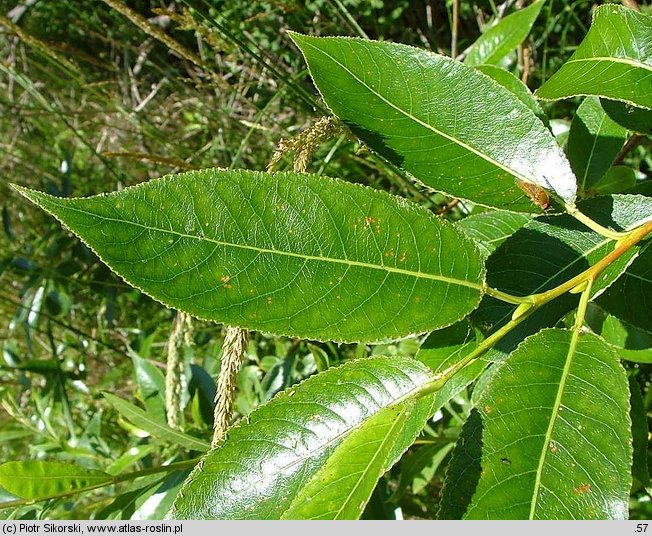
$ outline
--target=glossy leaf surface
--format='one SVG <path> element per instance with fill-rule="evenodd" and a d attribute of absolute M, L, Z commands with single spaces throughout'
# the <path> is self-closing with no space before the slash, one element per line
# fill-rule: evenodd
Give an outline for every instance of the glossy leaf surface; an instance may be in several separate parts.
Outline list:
<path fill-rule="evenodd" d="M 473 238 L 478 241 L 488 254 L 492 252 L 510 236 L 532 219 L 529 215 L 504 211 L 489 211 L 472 215 L 460 221 L 459 225 Z"/>
<path fill-rule="evenodd" d="M 578 189 L 581 194 L 590 194 L 591 190 L 611 166 L 614 159 L 624 144 L 627 138 L 627 130 L 608 117 L 601 105 L 600 100 L 596 97 L 587 97 L 578 108 L 570 129 L 567 152 L 572 167 L 578 179 Z"/>
<path fill-rule="evenodd" d="M 348 436 L 334 451 L 332 455 L 306 487 L 302 489 L 283 516 L 287 519 L 355 519 L 359 518 L 381 475 L 391 468 L 405 450 L 412 444 L 428 418 L 473 381 L 485 369 L 486 363 L 479 361 L 463 369 L 433 394 L 418 400 L 409 400 L 399 405 L 386 408 L 362 424 L 356 432 Z M 453 325 L 431 333 L 418 352 L 416 358 L 427 365 L 435 372 L 442 372 L 458 362 L 478 345 L 475 335 L 467 319 Z"/>
<path fill-rule="evenodd" d="M 513 51 L 525 40 L 540 12 L 546 0 L 537 0 L 529 6 L 512 13 L 484 32 L 471 47 L 464 60 L 467 65 L 474 66 L 485 64 L 495 65 L 508 54 Z"/>
<path fill-rule="evenodd" d="M 342 441 L 364 427 L 364 423 L 387 408 L 399 408 L 417 394 L 432 377 L 432 371 L 414 359 L 394 357 L 375 357 L 354 361 L 312 377 L 297 386 L 284 391 L 267 404 L 255 410 L 246 420 L 231 428 L 225 441 L 204 458 L 182 490 L 170 515 L 179 519 L 278 519 L 288 510 L 293 500 L 327 462 Z"/>
<path fill-rule="evenodd" d="M 433 189 L 487 206 L 523 212 L 540 212 L 516 184 L 516 179 L 551 190 L 568 202 L 574 201 L 576 189 L 575 179 L 569 164 L 552 135 L 530 109 L 508 90 L 489 77 L 468 66 L 445 57 L 404 45 L 347 38 L 320 38 L 290 34 L 306 58 L 310 72 L 327 105 L 368 146 Z"/>
<path fill-rule="evenodd" d="M 71 463 L 52 461 L 31 460 L 27 461 L 11 461 L 0 465 L 0 486 L 17 497 L 36 500 L 70 492 L 75 490 L 110 482 L 112 477 L 103 471 L 86 469 Z"/>
<path fill-rule="evenodd" d="M 502 68 L 491 65 L 477 65 L 476 69 L 489 76 L 501 85 L 507 89 L 522 102 L 549 128 L 549 121 L 541 106 L 528 87 L 520 79 L 510 72 Z"/>
<path fill-rule="evenodd" d="M 614 4 L 596 7 L 590 30 L 571 58 L 536 92 L 537 96 L 545 100 L 555 100 L 580 95 L 592 95 L 625 102 L 646 108 L 652 108 L 652 15 L 642 13 Z"/>
<path fill-rule="evenodd" d="M 114 193 L 83 199 L 63 199 L 21 189 L 24 195 L 55 216 L 78 235 L 121 277 L 163 303 L 201 318 L 251 329 L 320 340 L 376 341 L 434 329 L 451 324 L 467 314 L 478 304 L 483 289 L 483 261 L 475 244 L 452 225 L 417 206 L 383 192 L 323 177 L 290 173 L 268 174 L 250 171 L 205 170 L 167 177 Z"/>
<path fill-rule="evenodd" d="M 432 395 L 419 400 L 408 400 L 400 404 L 384 408 L 366 421 L 353 433 L 348 436 L 335 450 L 324 465 L 296 497 L 289 508 L 283 515 L 283 519 L 359 519 L 380 477 L 396 462 L 398 458 L 412 443 L 428 418 L 431 417 Z M 412 433 L 406 433 L 406 424 L 408 419 L 416 419 L 420 426 L 412 427 Z"/>
<path fill-rule="evenodd" d="M 134 367 L 134 374 L 140 389 L 140 393 L 149 415 L 163 423 L 166 423 L 165 394 L 165 379 L 163 374 L 152 362 L 133 353 L 131 356 Z"/>
<path fill-rule="evenodd" d="M 481 475 L 465 518 L 470 519 L 623 519 L 627 517 L 632 453 L 627 377 L 614 352 L 597 335 L 582 333 L 574 345 L 571 330 L 543 330 L 528 339 L 509 357 L 508 364 L 500 369 L 478 404 L 482 446 Z"/>

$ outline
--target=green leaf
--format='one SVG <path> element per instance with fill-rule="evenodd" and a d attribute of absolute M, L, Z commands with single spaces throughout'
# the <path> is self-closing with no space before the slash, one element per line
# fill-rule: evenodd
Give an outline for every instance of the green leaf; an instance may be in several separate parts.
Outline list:
<path fill-rule="evenodd" d="M 118 519 L 123 520 L 130 519 L 135 511 L 138 504 L 143 502 L 150 494 L 153 494 L 156 489 L 165 479 L 166 475 L 163 476 L 155 474 L 144 477 L 131 484 L 131 489 L 114 497 L 112 502 L 93 514 L 94 519 L 105 519 L 114 520 Z"/>
<path fill-rule="evenodd" d="M 622 148 L 627 138 L 627 130 L 610 119 L 602 108 L 600 101 L 597 97 L 587 97 L 578 108 L 572 123 L 568 140 L 567 153 L 573 170 L 578 180 L 578 189 L 581 195 L 587 195 L 587 191 L 591 190 L 611 166 L 614 159 Z"/>
<path fill-rule="evenodd" d="M 647 134 L 652 134 L 652 110 L 643 109 L 621 102 L 605 99 L 601 99 L 601 103 L 604 110 L 611 119 L 629 130 L 640 133 Z"/>
<path fill-rule="evenodd" d="M 617 193 L 621 193 L 634 187 L 637 181 L 636 176 L 636 172 L 631 168 L 627 166 L 614 166 L 607 171 L 595 184 L 593 188 L 596 195 L 609 195 Z M 589 191 L 589 196 L 593 193 Z"/>
<path fill-rule="evenodd" d="M 164 480 L 158 489 L 155 490 L 153 494 L 149 495 L 135 511 L 131 518 L 134 520 L 146 520 L 144 519 L 157 520 L 164 519 L 166 514 L 172 505 L 190 471 L 175 471 L 169 474 Z"/>
<path fill-rule="evenodd" d="M 23 499 L 38 500 L 63 494 L 90 487 L 97 487 L 112 481 L 112 476 L 102 471 L 83 468 L 71 463 L 52 461 L 44 461 L 30 460 L 28 461 L 11 461 L 0 465 L 0 486 L 12 494 Z"/>
<path fill-rule="evenodd" d="M 433 189 L 483 205 L 521 212 L 541 212 L 517 186 L 515 179 L 551 190 L 570 204 L 574 201 L 576 189 L 575 179 L 569 164 L 552 135 L 530 109 L 508 90 L 489 77 L 470 67 L 449 58 L 404 45 L 347 38 L 315 38 L 292 33 L 291 37 L 304 54 L 311 74 L 327 105 L 368 146 Z"/>
<path fill-rule="evenodd" d="M 571 58 L 535 93 L 537 97 L 546 100 L 556 100 L 579 95 L 593 95 L 624 102 L 645 108 L 652 108 L 652 15 L 645 14 L 614 4 L 606 4 L 595 9 L 590 30 Z"/>
<path fill-rule="evenodd" d="M 215 382 L 208 372 L 202 367 L 195 364 L 190 364 L 191 376 L 188 386 L 189 391 L 194 400 L 197 400 L 200 422 L 205 423 L 212 427 L 214 419 L 214 403 L 216 392 L 216 386 Z"/>
<path fill-rule="evenodd" d="M 118 475 L 124 472 L 129 468 L 130 468 L 143 458 L 151 454 L 154 450 L 153 445 L 140 445 L 128 447 L 124 453 L 107 467 L 106 472 L 112 475 Z"/>
<path fill-rule="evenodd" d="M 652 178 L 648 178 L 637 182 L 636 186 L 635 186 L 626 193 L 643 195 L 647 197 L 652 197 Z"/>
<path fill-rule="evenodd" d="M 479 334 L 474 331 L 469 319 L 465 319 L 455 324 L 443 329 L 432 332 L 422 344 L 415 358 L 425 364 L 436 373 L 442 373 L 460 361 L 477 347 L 479 342 Z M 433 414 L 479 377 L 488 364 L 482 360 L 478 360 L 463 368 L 451 378 L 434 394 Z"/>
<path fill-rule="evenodd" d="M 208 443 L 174 429 L 149 416 L 146 412 L 134 405 L 116 396 L 109 393 L 102 393 L 108 402 L 126 419 L 131 423 L 141 429 L 147 432 L 152 436 L 159 439 L 191 450 L 203 452 L 209 449 Z"/>
<path fill-rule="evenodd" d="M 432 332 L 422 344 L 415 358 L 424 363 L 436 373 L 441 373 L 458 362 L 466 355 L 475 349 L 478 343 L 476 339 L 476 335 L 468 319 L 464 319 L 453 325 L 443 329 Z"/>
<path fill-rule="evenodd" d="M 650 333 L 652 333 L 652 291 L 652 248 L 647 241 L 645 248 L 631 264 L 624 273 L 598 300 L 598 304 L 604 309 L 615 316 Z"/>
<path fill-rule="evenodd" d="M 523 83 L 520 79 L 510 72 L 502 68 L 491 65 L 477 65 L 476 69 L 489 76 L 501 85 L 507 89 L 523 103 L 549 128 L 549 121 L 547 116 L 541 106 L 525 83 Z"/>
<path fill-rule="evenodd" d="M 638 383 L 634 377 L 629 377 L 630 401 L 630 417 L 632 425 L 632 444 L 633 452 L 632 475 L 636 478 L 645 486 L 650 486 L 650 481 L 648 467 L 648 437 L 649 433 L 648 428 L 647 413 Z"/>
<path fill-rule="evenodd" d="M 316 367 L 318 372 L 322 372 L 326 370 L 330 367 L 330 361 L 327 352 L 318 346 L 307 342 L 307 346 L 310 352 L 314 359 Z"/>
<path fill-rule="evenodd" d="M 488 211 L 477 214 L 473 214 L 458 223 L 470 236 L 480 243 L 487 254 L 492 252 L 510 236 L 532 219 L 529 215 L 504 211 Z"/>
<path fill-rule="evenodd" d="M 437 218 L 427 210 L 386 193 L 324 177 L 291 173 L 268 174 L 250 171 L 201 170 L 168 177 L 106 195 L 82 199 L 63 199 L 19 188 L 22 194 L 55 216 L 76 233 L 121 277 L 163 303 L 204 319 L 251 329 L 312 339 L 346 341 L 376 341 L 434 329 L 451 324 L 466 315 L 478 304 L 483 288 L 483 261 L 475 244 L 451 224 Z"/>
<path fill-rule="evenodd" d="M 11 441 L 28 437 L 34 434 L 33 430 L 24 429 L 20 429 L 12 430 L 14 429 L 9 429 L 10 425 L 9 423 L 3 423 L 3 430 L 0 430 L 0 442 L 6 444 Z"/>
<path fill-rule="evenodd" d="M 620 358 L 634 362 L 652 364 L 652 333 L 643 330 L 630 325 L 614 316 L 603 313 L 606 316 L 597 322 L 587 322 L 594 331 L 603 337 L 605 341 L 614 346 Z"/>
<path fill-rule="evenodd" d="M 501 244 L 487 261 L 487 281 L 490 286 L 515 295 L 522 296 L 550 290 L 579 274 L 611 252 L 614 246 L 614 242 L 588 229 L 568 215 L 564 214 L 538 217 L 525 225 Z M 648 220 L 652 212 L 652 199 L 634 195 L 616 195 L 586 200 L 579 204 L 581 211 L 603 225 L 619 229 L 631 229 Z M 577 304 L 578 295 L 565 294 L 545 305 L 498 343 L 487 357 L 493 360 L 499 360 L 512 351 L 522 339 L 544 327 L 551 327 Z M 495 330 L 509 320 L 515 310 L 514 306 L 486 297 L 472 316 L 473 322 L 485 332 Z M 640 249 L 638 244 L 615 260 L 600 274 L 592 288 L 593 298 L 602 293 L 619 278 L 638 254 Z"/>
<path fill-rule="evenodd" d="M 261 383 L 261 387 L 263 390 L 262 402 L 266 402 L 271 399 L 274 395 L 290 386 L 293 382 L 292 376 L 292 372 L 295 362 L 295 355 L 291 354 L 280 360 L 267 372 Z"/>
<path fill-rule="evenodd" d="M 464 60 L 465 64 L 472 66 L 483 64 L 496 64 L 508 54 L 517 48 L 526 38 L 530 32 L 546 0 L 537 0 L 529 6 L 513 13 L 501 20 L 482 34 L 470 48 Z"/>
<path fill-rule="evenodd" d="M 389 414 L 416 396 L 433 377 L 428 368 L 413 359 L 394 357 L 374 357 L 354 361 L 325 371 L 281 393 L 268 403 L 258 408 L 244 421 L 231 428 L 225 441 L 205 456 L 183 488 L 170 514 L 174 519 L 279 519 L 288 509 L 293 500 L 327 462 L 343 441 L 386 407 Z M 399 447 L 385 458 L 392 460 Z M 413 411 L 420 411 L 420 400 Z"/>
<path fill-rule="evenodd" d="M 283 515 L 282 519 L 359 519 L 379 479 L 396 461 L 403 451 L 407 449 L 432 413 L 429 411 L 432 400 L 432 396 L 416 401 L 411 399 L 397 405 L 385 407 L 366 421 L 340 444 L 308 484 L 297 494 L 289 508 Z M 413 417 L 414 412 L 418 412 L 420 425 L 413 434 L 405 434 L 405 427 L 407 420 Z M 396 443 L 401 443 L 400 452 L 396 453 Z M 392 457 L 393 452 L 399 455 Z"/>
<path fill-rule="evenodd" d="M 510 357 L 507 364 L 500 369 L 477 405 L 481 420 L 482 450 L 482 472 L 465 518 L 470 519 L 623 519 L 627 517 L 632 453 L 627 377 L 614 352 L 598 337 L 589 333 L 581 333 L 575 345 L 572 331 L 555 329 L 543 331 L 527 339 Z"/>
<path fill-rule="evenodd" d="M 143 401 L 149 415 L 162 423 L 166 423 L 165 394 L 165 379 L 163 373 L 150 361 L 142 358 L 132 351 L 130 354 L 134 367 L 134 371 Z"/>
<path fill-rule="evenodd" d="M 549 121 L 551 130 L 556 140 L 560 147 L 565 148 L 567 144 L 567 140 L 569 135 L 571 122 L 567 120 L 563 119 L 552 119 Z"/>
<path fill-rule="evenodd" d="M 0 486 L 0 506 L 2 506 L 2 503 L 18 500 L 20 500 L 20 498 L 10 493 Z M 9 509 L 0 509 L 0 520 L 6 520 L 8 515 Z"/>
<path fill-rule="evenodd" d="M 482 455 L 482 422 L 477 409 L 472 409 L 452 454 L 447 470 L 437 519 L 458 520 L 464 516 L 479 480 L 482 469 L 480 463 Z"/>
<path fill-rule="evenodd" d="M 400 468 L 400 478 L 397 484 L 397 488 L 393 496 L 399 498 L 404 494 L 407 488 L 411 488 L 412 494 L 417 494 L 424 490 L 424 489 L 433 478 L 444 461 L 454 447 L 454 443 L 450 442 L 442 445 L 437 443 L 424 445 L 416 448 L 414 452 L 409 454 L 401 461 Z"/>

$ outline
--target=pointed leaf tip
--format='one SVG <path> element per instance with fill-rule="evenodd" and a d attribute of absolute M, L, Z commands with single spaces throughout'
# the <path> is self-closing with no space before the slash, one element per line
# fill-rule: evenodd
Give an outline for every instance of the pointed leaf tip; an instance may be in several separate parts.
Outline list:
<path fill-rule="evenodd" d="M 520 212 L 542 212 L 520 189 L 517 181 L 533 184 L 552 192 L 569 204 L 575 201 L 576 179 L 563 152 L 548 129 L 528 106 L 496 81 L 473 68 L 447 57 L 405 45 L 352 38 L 303 36 L 295 42 L 304 55 L 311 75 L 327 106 L 371 149 L 428 186 L 451 196 L 465 198 L 482 205 Z"/>
<path fill-rule="evenodd" d="M 109 267 L 131 284 L 165 305 L 201 318 L 254 330 L 319 340 L 370 342 L 398 338 L 414 332 L 428 331 L 453 323 L 476 307 L 483 293 L 484 265 L 478 246 L 461 231 L 422 208 L 384 192 L 319 176 L 291 173 L 270 174 L 248 171 L 203 170 L 171 176 L 108 194 L 85 198 L 58 198 L 32 191 L 29 198 L 79 236 Z"/>

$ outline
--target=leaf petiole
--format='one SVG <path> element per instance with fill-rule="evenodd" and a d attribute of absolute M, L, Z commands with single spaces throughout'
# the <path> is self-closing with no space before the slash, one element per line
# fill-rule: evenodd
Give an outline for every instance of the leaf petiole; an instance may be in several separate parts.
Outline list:
<path fill-rule="evenodd" d="M 516 305 L 529 304 L 534 304 L 535 302 L 533 296 L 527 296 L 521 297 L 512 295 L 491 287 L 485 286 L 484 289 L 485 294 L 504 302 Z"/>
<path fill-rule="evenodd" d="M 495 293 L 511 298 L 522 300 L 515 303 L 519 305 L 512 319 L 478 345 L 475 350 L 468 354 L 461 360 L 436 376 L 423 387 L 419 397 L 435 392 L 443 387 L 445 383 L 463 368 L 475 361 L 518 325 L 530 316 L 543 305 L 565 293 L 574 290 L 582 293 L 574 329 L 577 334 L 583 322 L 587 306 L 591 296 L 592 285 L 603 270 L 628 250 L 652 232 L 652 220 L 628 232 L 623 238 L 619 239 L 614 250 L 588 269 L 555 288 L 542 293 L 519 298 L 504 294 L 494 289 L 486 289 L 486 293 L 500 299 Z"/>
<path fill-rule="evenodd" d="M 580 285 L 590 280 L 595 281 L 602 271 L 614 262 L 619 257 L 646 237 L 652 230 L 652 221 L 649 221 L 630 231 L 618 240 L 612 252 L 607 255 L 595 264 L 576 276 L 555 288 L 538 294 L 531 295 L 537 305 L 546 303 L 566 292 L 572 291 L 577 288 L 576 293 L 585 291 Z"/>
<path fill-rule="evenodd" d="M 474 362 L 490 349 L 506 335 L 531 315 L 542 304 L 537 304 L 530 307 L 518 317 L 511 320 L 479 344 L 473 351 L 466 355 L 463 359 L 437 375 L 430 381 L 424 385 L 418 397 L 422 397 L 435 392 L 440 389 L 456 374 L 462 369 Z"/>
<path fill-rule="evenodd" d="M 619 240 L 629 235 L 630 231 L 615 231 L 603 226 L 584 214 L 574 205 L 565 204 L 565 209 L 569 214 L 592 230 L 604 237 L 614 240 Z"/>

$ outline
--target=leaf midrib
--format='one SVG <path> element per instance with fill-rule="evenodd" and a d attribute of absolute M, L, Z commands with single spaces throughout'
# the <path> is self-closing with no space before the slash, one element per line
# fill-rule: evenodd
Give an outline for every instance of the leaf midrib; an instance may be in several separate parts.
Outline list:
<path fill-rule="evenodd" d="M 626 64 L 636 68 L 640 68 L 646 70 L 652 71 L 652 66 L 629 58 L 623 58 L 604 56 L 593 56 L 595 57 L 580 58 L 568 60 L 566 63 L 567 64 L 586 62 L 603 62 L 607 61 L 609 62 Z"/>
<path fill-rule="evenodd" d="M 586 182 L 589 174 L 589 171 L 593 162 L 598 141 L 601 137 L 600 135 L 603 126 L 606 120 L 606 113 L 600 117 L 600 124 L 593 139 L 592 147 L 591 147 L 585 168 L 582 178 L 581 183 L 582 190 L 585 190 L 586 186 Z"/>
<path fill-rule="evenodd" d="M 408 119 L 412 120 L 432 132 L 443 137 L 475 154 L 484 160 L 524 182 L 532 184 L 533 180 L 531 178 L 521 174 L 515 170 L 508 167 L 495 160 L 485 153 L 451 135 L 439 130 L 432 125 L 422 120 L 388 100 L 358 77 L 342 63 L 328 53 L 318 48 L 306 41 L 303 42 L 320 53 L 321 53 L 339 66 L 361 85 L 378 98 L 384 102 L 390 107 L 401 113 Z"/>
<path fill-rule="evenodd" d="M 6 475 L 15 480 L 32 481 L 62 480 L 82 480 L 105 481 L 110 481 L 113 477 L 107 474 L 87 475 L 82 473 L 77 475 L 74 474 L 70 475 L 55 475 L 51 476 L 45 475 L 20 475 L 16 474 Z"/>
<path fill-rule="evenodd" d="M 539 463 L 537 467 L 534 486 L 530 508 L 529 519 L 533 520 L 537 509 L 539 496 L 542 485 L 542 475 L 550 444 L 564 394 L 579 339 L 580 330 L 578 326 L 577 328 L 573 329 L 563 369 L 548 425 L 539 457 Z"/>
<path fill-rule="evenodd" d="M 364 417 L 358 422 L 343 430 L 329 439 L 324 443 L 316 447 L 303 456 L 299 456 L 294 460 L 280 467 L 276 467 L 274 471 L 250 483 L 250 488 L 253 488 L 262 482 L 264 478 L 272 477 L 281 474 L 286 473 L 288 469 L 292 468 L 321 453 L 326 450 L 331 446 L 344 439 L 364 425 L 368 420 L 372 418 L 380 412 L 388 408 L 397 406 L 411 398 L 416 396 L 428 384 L 428 380 L 424 380 L 418 384 L 414 384 L 412 388 L 395 399 L 387 401 L 385 405 L 380 407 L 373 413 Z M 247 490 L 243 488 L 240 492 L 246 492 Z M 208 465 L 212 462 L 206 461 Z M 283 518 L 283 513 L 280 517 Z"/>
<path fill-rule="evenodd" d="M 297 258 L 307 261 L 323 262 L 383 271 L 412 277 L 443 282 L 448 284 L 461 286 L 484 292 L 484 285 L 461 279 L 417 271 L 409 270 L 347 259 L 340 259 L 332 257 L 325 257 L 291 252 L 223 241 L 208 237 L 203 237 L 168 229 L 164 229 L 147 225 L 132 221 L 104 216 L 75 207 L 59 203 L 53 203 L 57 206 L 66 210 L 71 210 L 89 216 L 112 222 L 131 225 L 155 232 L 207 242 L 220 246 L 282 256 Z"/>
<path fill-rule="evenodd" d="M 348 505 L 360 486 L 363 479 L 370 471 L 370 469 L 381 455 L 387 456 L 383 450 L 388 441 L 392 440 L 397 429 L 402 427 L 405 421 L 405 414 L 412 410 L 413 406 L 406 405 L 399 415 L 395 417 L 394 421 L 391 423 L 389 431 L 387 431 L 371 459 L 364 469 L 357 474 L 357 479 L 355 485 L 346 498 L 342 503 L 335 516 L 334 519 L 345 519 L 339 517 Z"/>

